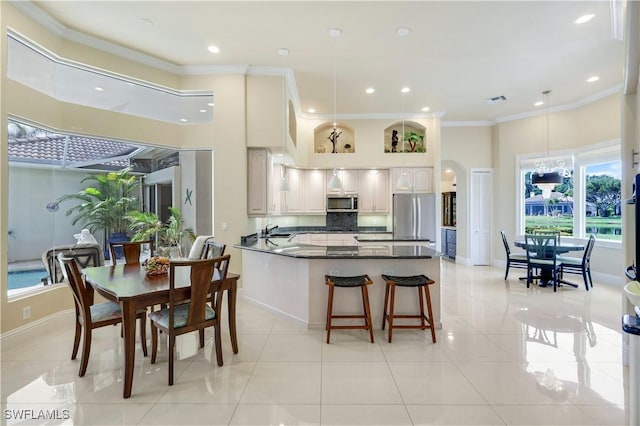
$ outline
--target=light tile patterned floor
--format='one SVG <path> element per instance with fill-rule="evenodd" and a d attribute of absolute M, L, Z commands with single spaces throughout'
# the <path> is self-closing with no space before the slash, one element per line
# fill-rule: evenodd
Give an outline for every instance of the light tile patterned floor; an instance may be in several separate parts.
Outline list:
<path fill-rule="evenodd" d="M 3 341 L 1 356 L 2 424 L 157 425 L 419 425 L 435 424 L 472 425 L 625 425 L 628 417 L 629 369 L 621 363 L 622 343 L 620 324 L 622 297 L 620 289 L 595 283 L 593 291 L 563 287 L 555 295 L 551 288 L 525 287 L 514 270 L 509 281 L 503 281 L 503 269 L 487 267 L 465 267 L 444 261 L 442 276 L 443 329 L 437 332 L 438 344 L 433 344 L 427 331 L 397 330 L 390 345 L 378 329 L 374 345 L 362 331 L 334 331 L 331 345 L 324 344 L 324 332 L 303 327 L 242 301 L 238 308 L 240 354 L 232 355 L 227 333 L 223 335 L 225 365 L 217 368 L 209 331 L 205 350 L 175 363 L 175 386 L 167 387 L 166 348 L 154 366 L 138 349 L 132 398 L 122 399 L 122 346 L 119 327 L 106 327 L 95 331 L 87 374 L 83 379 L 77 376 L 79 361 L 69 361 L 73 334 L 71 315 Z M 15 415 L 57 415 L 62 420 L 16 420 Z"/>

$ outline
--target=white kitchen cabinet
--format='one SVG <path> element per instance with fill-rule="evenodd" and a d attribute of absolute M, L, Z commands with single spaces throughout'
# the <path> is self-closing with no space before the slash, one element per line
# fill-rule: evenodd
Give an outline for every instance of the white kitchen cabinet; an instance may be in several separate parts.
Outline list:
<path fill-rule="evenodd" d="M 429 193 L 433 192 L 433 167 L 409 167 L 405 168 L 392 168 L 392 193 L 401 193 L 422 192 Z M 404 190 L 395 188 L 403 170 L 407 173 L 407 176 L 411 184 L 411 188 Z"/>
<path fill-rule="evenodd" d="M 304 170 L 304 180 L 303 203 L 303 212 L 314 214 L 326 214 L 326 194 L 325 190 L 326 186 L 326 174 L 325 170 Z"/>
<path fill-rule="evenodd" d="M 281 199 L 281 213 L 287 214 L 294 213 L 298 214 L 303 212 L 303 198 L 304 186 L 303 184 L 304 178 L 302 170 L 291 168 L 285 168 L 285 174 L 287 181 L 288 179 L 289 190 L 281 193 L 280 197 Z"/>
<path fill-rule="evenodd" d="M 337 193 L 348 194 L 358 194 L 358 170 L 344 170 L 336 170 L 336 173 L 340 179 L 342 184 L 342 190 L 340 191 L 335 190 L 331 191 L 327 188 L 327 193 L 332 193 L 339 194 Z M 334 170 L 326 170 L 326 179 L 327 185 L 332 177 Z"/>
<path fill-rule="evenodd" d="M 247 157 L 248 164 L 247 171 L 248 175 L 247 184 L 247 214 L 250 216 L 264 216 L 268 213 L 269 199 L 269 194 L 271 191 L 271 159 L 268 150 L 263 148 L 248 148 Z"/>
<path fill-rule="evenodd" d="M 389 213 L 389 170 L 363 170 L 358 172 L 358 213 Z"/>

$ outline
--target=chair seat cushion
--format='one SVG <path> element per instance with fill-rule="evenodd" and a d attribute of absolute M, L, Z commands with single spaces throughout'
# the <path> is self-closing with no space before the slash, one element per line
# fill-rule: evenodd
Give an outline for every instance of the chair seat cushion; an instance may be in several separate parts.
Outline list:
<path fill-rule="evenodd" d="M 107 302 L 103 303 L 95 304 L 90 306 L 91 322 L 98 322 L 120 318 L 122 317 L 121 313 L 120 304 L 113 302 Z"/>
<path fill-rule="evenodd" d="M 359 287 L 367 284 L 368 280 L 366 275 L 362 275 L 358 276 L 352 276 L 348 277 L 338 276 L 327 276 L 326 279 L 327 283 L 329 281 L 333 282 L 336 287 Z"/>
<path fill-rule="evenodd" d="M 398 276 L 384 275 L 383 273 L 382 278 L 386 281 L 393 281 L 396 285 L 406 287 L 416 287 L 423 286 L 435 282 L 424 275 L 406 276 Z"/>
<path fill-rule="evenodd" d="M 174 306 L 174 328 L 180 328 L 186 326 L 190 303 L 185 303 Z M 167 308 L 161 310 L 149 313 L 149 319 L 162 327 L 169 328 L 169 309 Z M 215 311 L 209 306 L 205 304 L 205 320 L 212 320 L 216 318 Z"/>
<path fill-rule="evenodd" d="M 529 264 L 539 265 L 544 266 L 552 266 L 554 265 L 554 261 L 550 259 L 541 259 L 535 258 L 537 259 L 531 259 L 529 260 Z M 561 262 L 557 261 L 555 266 L 560 266 Z"/>
<path fill-rule="evenodd" d="M 578 267 L 582 266 L 582 259 L 573 257 L 558 256 L 558 261 L 563 263 L 564 266 L 578 266 Z"/>
<path fill-rule="evenodd" d="M 527 262 L 527 257 L 526 255 L 516 254 L 510 254 L 509 256 L 509 260 L 514 261 L 520 261 Z"/>

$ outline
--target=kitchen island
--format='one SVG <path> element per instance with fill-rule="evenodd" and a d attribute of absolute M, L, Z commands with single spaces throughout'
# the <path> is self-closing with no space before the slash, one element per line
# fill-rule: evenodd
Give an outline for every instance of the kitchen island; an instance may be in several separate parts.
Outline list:
<path fill-rule="evenodd" d="M 288 238 L 250 238 L 234 247 L 243 250 L 242 272 L 243 284 L 241 295 L 247 300 L 296 320 L 312 329 L 325 329 L 328 289 L 324 282 L 324 274 L 350 276 L 368 274 L 375 284 L 368 287 L 373 326 L 381 329 L 385 286 L 380 274 L 399 275 L 416 275 L 423 274 L 437 282 L 430 287 L 434 320 L 437 328 L 441 328 L 440 317 L 440 254 L 424 243 L 395 242 L 391 240 L 368 245 L 315 245 L 290 242 Z M 338 288 L 334 301 L 334 313 L 360 313 L 362 309 L 361 292 Z M 396 314 L 419 312 L 417 291 L 412 289 L 401 289 L 396 294 Z"/>

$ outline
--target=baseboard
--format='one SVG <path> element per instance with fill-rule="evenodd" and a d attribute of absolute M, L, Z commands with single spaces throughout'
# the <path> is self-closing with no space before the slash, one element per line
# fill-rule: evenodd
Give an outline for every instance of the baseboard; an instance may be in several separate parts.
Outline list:
<path fill-rule="evenodd" d="M 274 314 L 285 317 L 294 321 L 298 323 L 302 326 L 308 328 L 310 326 L 308 322 L 304 320 L 291 315 L 284 312 L 273 307 L 258 301 L 252 298 L 242 295 L 240 291 L 238 291 L 238 297 L 244 301 L 260 307 Z"/>
<path fill-rule="evenodd" d="M 60 311 L 29 323 L 4 333 L 0 334 L 0 344 L 7 344 L 13 340 L 18 339 L 26 334 L 26 333 L 45 324 L 51 325 L 49 323 L 74 314 L 74 309 L 68 309 L 66 310 Z"/>

